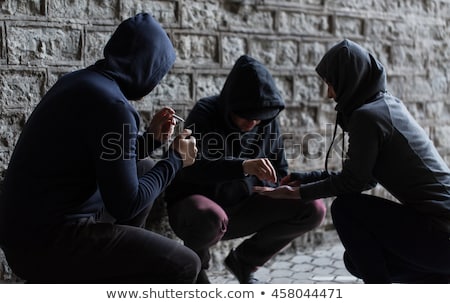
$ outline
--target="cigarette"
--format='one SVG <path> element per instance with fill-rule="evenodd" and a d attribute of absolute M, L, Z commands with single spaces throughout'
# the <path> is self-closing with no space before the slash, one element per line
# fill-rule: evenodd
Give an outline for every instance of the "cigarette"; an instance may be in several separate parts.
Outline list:
<path fill-rule="evenodd" d="M 185 122 L 185 120 L 181 117 L 175 114 L 173 114 L 173 117 L 180 121 Z"/>

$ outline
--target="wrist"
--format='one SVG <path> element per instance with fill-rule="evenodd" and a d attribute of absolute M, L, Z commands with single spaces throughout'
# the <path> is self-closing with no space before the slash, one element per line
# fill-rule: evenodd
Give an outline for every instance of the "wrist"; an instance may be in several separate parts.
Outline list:
<path fill-rule="evenodd" d="M 242 171 L 245 177 L 246 175 L 246 177 L 249 176 L 249 174 L 246 169 L 246 164 L 247 160 L 244 160 L 242 163 Z"/>
<path fill-rule="evenodd" d="M 288 186 L 290 191 L 290 195 L 292 199 L 301 199 L 300 191 L 300 187 L 296 187 Z"/>

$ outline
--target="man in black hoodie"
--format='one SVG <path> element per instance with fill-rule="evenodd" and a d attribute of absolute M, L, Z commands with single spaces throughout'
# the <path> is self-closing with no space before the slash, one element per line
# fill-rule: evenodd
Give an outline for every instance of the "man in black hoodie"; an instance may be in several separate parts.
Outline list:
<path fill-rule="evenodd" d="M 312 199 L 337 196 L 332 205 L 331 212 L 335 226 L 345 248 L 344 261 L 349 271 L 367 283 L 447 283 L 450 276 L 450 170 L 424 131 L 413 118 L 400 100 L 386 92 L 386 77 L 384 67 L 366 50 L 352 41 L 344 40 L 329 50 L 315 69 L 328 86 L 328 96 L 336 101 L 337 122 L 348 134 L 349 144 L 346 158 L 341 171 L 331 174 L 327 171 L 292 173 L 281 182 L 285 185 L 275 189 L 261 189 L 267 197 Z M 395 197 L 400 203 L 362 193 L 378 183 Z"/>
<path fill-rule="evenodd" d="M 181 171 L 165 193 L 168 203 L 170 224 L 178 236 L 199 255 L 204 270 L 209 266 L 209 248 L 220 240 L 232 239 L 253 235 L 231 251 L 224 263 L 241 283 L 256 283 L 253 272 L 294 239 L 308 231 L 317 227 L 323 220 L 325 213 L 325 206 L 321 200 L 304 201 L 297 199 L 280 200 L 267 198 L 253 193 L 253 186 L 277 186 L 279 179 L 286 176 L 288 168 L 277 116 L 286 107 L 269 71 L 259 62 L 250 56 L 244 55 L 239 58 L 228 76 L 220 95 L 204 98 L 198 101 L 187 118 L 186 126 L 191 127 L 199 145 L 199 156 L 194 165 Z M 201 271 L 198 282 L 208 283 L 205 271 Z"/>
<path fill-rule="evenodd" d="M 128 100 L 137 100 L 150 93 L 175 62 L 175 52 L 167 34 L 149 14 L 141 13 L 121 23 L 104 48 L 104 58 L 87 68 L 63 76 L 45 95 L 28 120 L 13 153 L 4 182 L 4 190 L 0 205 L 0 244 L 5 251 L 8 262 L 15 273 L 25 280 L 42 283 L 191 283 L 195 281 L 200 267 L 199 259 L 193 251 L 177 242 L 141 228 L 154 201 L 181 168 L 194 162 L 196 150 L 195 138 L 185 139 L 190 133 L 189 129 L 176 139 L 163 160 L 158 161 L 151 169 L 145 169 L 142 160 L 155 148 L 167 140 L 173 130 L 173 109 L 165 108 L 156 114 L 144 136 L 139 136 L 139 115 Z M 114 223 L 100 222 L 105 210 L 115 219 Z"/>

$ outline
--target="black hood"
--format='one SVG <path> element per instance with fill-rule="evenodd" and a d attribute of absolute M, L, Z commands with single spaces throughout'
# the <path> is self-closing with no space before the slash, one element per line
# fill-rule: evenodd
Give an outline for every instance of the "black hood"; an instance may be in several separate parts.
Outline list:
<path fill-rule="evenodd" d="M 133 17 L 126 20 L 120 24 L 104 48 L 104 59 L 100 60 L 95 64 L 96 68 L 105 73 L 116 80 L 127 99 L 133 100 L 137 100 L 145 96 L 153 90 L 153 89 L 171 68 L 175 60 L 175 52 L 172 44 L 168 36 L 159 23 L 154 20 L 153 17 L 146 13 L 141 13 Z"/>
<path fill-rule="evenodd" d="M 336 93 L 337 111 L 346 116 L 350 116 L 353 111 L 362 105 L 371 101 L 381 92 L 386 91 L 386 77 L 383 65 L 377 60 L 366 50 L 357 44 L 349 40 L 345 40 L 332 47 L 324 56 L 316 68 L 317 74 L 326 82 L 332 85 Z"/>
<path fill-rule="evenodd" d="M 285 107 L 284 101 L 270 73 L 262 63 L 247 55 L 242 55 L 236 62 L 228 76 L 221 92 L 220 97 L 224 113 L 228 119 L 230 112 L 244 118 L 251 119 L 261 120 L 266 123 L 274 119 Z"/>

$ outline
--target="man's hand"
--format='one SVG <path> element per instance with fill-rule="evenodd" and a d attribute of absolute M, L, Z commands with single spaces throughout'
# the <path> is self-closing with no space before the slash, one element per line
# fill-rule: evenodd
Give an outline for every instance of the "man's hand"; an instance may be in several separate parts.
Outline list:
<path fill-rule="evenodd" d="M 164 107 L 164 108 L 157 112 L 153 117 L 148 128 L 146 132 L 153 135 L 153 139 L 158 141 L 162 143 L 166 143 L 172 135 L 174 131 L 174 127 L 176 123 L 175 118 L 174 120 L 173 115 L 176 112 L 172 108 L 168 107 Z"/>
<path fill-rule="evenodd" d="M 198 150 L 196 146 L 196 141 L 195 137 L 190 136 L 192 133 L 192 131 L 188 129 L 184 129 L 182 133 L 175 138 L 172 144 L 173 149 L 179 153 L 183 161 L 183 167 L 191 166 L 195 161 Z"/>
<path fill-rule="evenodd" d="M 270 161 L 266 158 L 262 158 L 260 159 L 251 159 L 243 161 L 243 170 L 245 174 L 252 175 L 256 176 L 259 180 L 272 182 L 273 183 L 277 183 L 277 176 L 276 171 Z"/>
<path fill-rule="evenodd" d="M 300 196 L 299 187 L 293 187 L 285 185 L 276 188 L 255 186 L 254 189 L 253 187 L 254 192 L 271 198 L 278 199 L 298 199 L 302 198 Z"/>
<path fill-rule="evenodd" d="M 296 187 L 300 186 L 301 182 L 300 180 L 293 179 L 291 174 L 289 174 L 281 179 L 280 184 L 282 185 L 286 185 L 294 187 Z"/>

